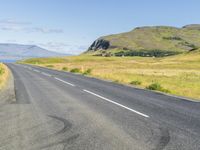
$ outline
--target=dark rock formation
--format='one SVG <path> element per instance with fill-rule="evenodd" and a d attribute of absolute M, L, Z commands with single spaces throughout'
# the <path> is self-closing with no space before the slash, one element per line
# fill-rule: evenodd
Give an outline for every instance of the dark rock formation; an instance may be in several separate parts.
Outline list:
<path fill-rule="evenodd" d="M 102 49 L 105 50 L 109 48 L 110 44 L 110 42 L 106 40 L 102 39 L 98 39 L 92 43 L 92 45 L 87 49 L 90 50 L 94 50 L 94 51 Z"/>
<path fill-rule="evenodd" d="M 183 26 L 183 28 L 191 29 L 196 30 L 200 30 L 200 24 L 191 24 L 189 25 Z"/>

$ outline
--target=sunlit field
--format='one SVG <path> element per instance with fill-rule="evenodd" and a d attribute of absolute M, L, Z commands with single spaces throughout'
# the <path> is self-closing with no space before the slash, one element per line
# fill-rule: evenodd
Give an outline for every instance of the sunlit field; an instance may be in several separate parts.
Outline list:
<path fill-rule="evenodd" d="M 70 71 L 75 73 L 79 73 L 103 79 L 109 80 L 120 83 L 127 84 L 144 88 L 156 90 L 172 94 L 198 99 L 200 99 L 200 52 L 194 52 L 196 53 L 184 54 L 167 57 L 158 58 L 148 57 L 103 57 L 83 55 L 58 58 L 36 58 L 27 60 L 22 63 L 27 63 L 37 65 L 54 69 L 66 71 Z"/>

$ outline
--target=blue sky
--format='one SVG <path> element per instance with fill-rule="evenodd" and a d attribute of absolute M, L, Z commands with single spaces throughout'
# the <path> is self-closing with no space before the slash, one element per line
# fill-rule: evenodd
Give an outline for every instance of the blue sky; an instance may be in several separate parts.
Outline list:
<path fill-rule="evenodd" d="M 77 54 L 84 51 L 95 39 L 101 36 L 128 31 L 138 26 L 159 25 L 167 25 L 180 27 L 187 24 L 196 24 L 200 23 L 200 0 L 1 0 L 0 11 L 0 43 L 12 43 L 31 44 L 35 44 L 54 51 L 68 53 Z"/>

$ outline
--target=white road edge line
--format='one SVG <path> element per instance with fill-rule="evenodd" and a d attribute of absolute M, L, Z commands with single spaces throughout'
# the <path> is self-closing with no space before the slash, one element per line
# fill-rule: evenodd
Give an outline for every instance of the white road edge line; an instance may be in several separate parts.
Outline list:
<path fill-rule="evenodd" d="M 65 81 L 56 77 L 55 78 L 55 79 L 69 85 L 74 87 L 75 85 L 71 83 Z"/>
<path fill-rule="evenodd" d="M 51 77 L 52 75 L 42 72 L 41 73 L 46 76 Z"/>
<path fill-rule="evenodd" d="M 94 93 L 90 91 L 84 89 L 83 91 L 95 96 L 100 98 L 106 101 L 121 107 L 133 112 L 144 117 L 149 118 L 149 116 L 145 114 L 135 110 L 123 105 L 109 99 Z"/>

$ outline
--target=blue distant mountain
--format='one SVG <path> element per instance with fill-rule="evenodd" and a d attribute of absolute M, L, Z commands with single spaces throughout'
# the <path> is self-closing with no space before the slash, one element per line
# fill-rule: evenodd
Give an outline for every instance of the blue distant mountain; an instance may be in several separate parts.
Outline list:
<path fill-rule="evenodd" d="M 14 44 L 10 44 L 4 43 L 6 44 L 0 44 L 0 60 L 3 61 L 1 60 L 11 61 L 23 59 L 37 57 L 53 57 L 62 56 L 66 56 L 69 54 L 63 54 L 55 52 L 50 51 L 35 45 L 28 45 Z"/>

